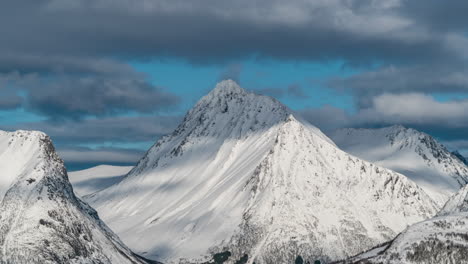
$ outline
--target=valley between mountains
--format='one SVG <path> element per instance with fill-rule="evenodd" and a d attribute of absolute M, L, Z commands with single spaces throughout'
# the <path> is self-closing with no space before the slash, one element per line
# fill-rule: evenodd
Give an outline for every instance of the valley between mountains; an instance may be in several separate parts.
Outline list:
<path fill-rule="evenodd" d="M 376 129 L 345 129 L 326 135 L 277 100 L 247 91 L 231 80 L 221 81 L 211 92 L 198 101 L 175 130 L 157 141 L 134 167 L 101 166 L 82 171 L 68 173 L 48 136 L 40 132 L 30 131 L 0 132 L 0 263 L 215 263 L 236 264 L 319 263 L 468 263 L 468 168 L 463 159 L 448 150 L 431 136 L 410 128 L 399 126 Z"/>

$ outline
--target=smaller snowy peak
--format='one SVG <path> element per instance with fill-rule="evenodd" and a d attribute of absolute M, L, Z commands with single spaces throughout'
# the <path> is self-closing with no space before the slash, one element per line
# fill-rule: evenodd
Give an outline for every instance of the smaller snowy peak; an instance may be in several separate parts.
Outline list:
<path fill-rule="evenodd" d="M 463 186 L 468 183 L 468 166 L 453 154 L 443 145 L 435 140 L 432 136 L 414 129 L 398 125 L 394 126 L 374 129 L 363 128 L 357 129 L 351 128 L 338 130 L 331 134 L 332 140 L 343 150 L 356 156 L 403 174 L 416 182 L 442 207 L 449 198 Z"/>
<path fill-rule="evenodd" d="M 412 128 L 408 128 L 401 125 L 393 125 L 393 126 L 374 129 L 358 128 L 360 129 L 345 129 L 347 135 L 353 136 L 354 135 L 359 136 L 366 137 L 370 139 L 375 138 L 386 138 L 388 142 L 392 145 L 398 145 L 399 149 L 408 148 L 417 148 L 423 145 L 429 149 L 436 158 L 446 156 L 450 156 L 449 151 L 443 145 L 436 141 L 433 137 L 426 133 L 416 130 Z M 424 155 L 421 150 L 417 149 L 418 153 L 422 156 Z M 335 133 L 337 136 L 342 132 L 338 131 Z"/>
<path fill-rule="evenodd" d="M 461 189 L 454 195 L 449 199 L 443 208 L 438 214 L 440 216 L 459 213 L 468 213 L 468 185 L 467 185 Z"/>
<path fill-rule="evenodd" d="M 380 140 L 385 138 L 393 145 L 401 142 L 396 141 L 399 139 L 404 139 L 403 145 L 407 147 L 415 144 L 427 137 L 431 137 L 430 136 L 422 132 L 409 128 L 405 127 L 401 125 L 394 125 L 389 127 L 377 128 L 346 128 L 340 129 L 332 133 L 332 138 L 341 144 L 344 144 L 344 141 L 348 141 L 350 145 L 354 142 L 349 142 L 349 139 L 360 139 L 364 138 L 373 139 L 377 138 Z"/>
<path fill-rule="evenodd" d="M 337 144 L 345 150 L 353 150 L 364 156 L 364 153 L 359 153 L 359 149 L 363 152 L 367 151 L 371 148 L 382 147 L 389 144 L 391 148 L 387 148 L 387 152 L 391 150 L 395 151 L 412 150 L 428 163 L 434 162 L 443 164 L 446 159 L 453 159 L 453 154 L 443 145 L 435 140 L 433 137 L 426 133 L 410 128 L 405 127 L 401 125 L 395 125 L 393 126 L 375 129 L 357 128 L 349 128 L 337 130 L 331 137 Z M 386 153 L 384 147 L 379 153 L 383 156 L 373 157 L 368 158 L 376 161 L 387 155 L 393 155 L 396 153 Z"/>

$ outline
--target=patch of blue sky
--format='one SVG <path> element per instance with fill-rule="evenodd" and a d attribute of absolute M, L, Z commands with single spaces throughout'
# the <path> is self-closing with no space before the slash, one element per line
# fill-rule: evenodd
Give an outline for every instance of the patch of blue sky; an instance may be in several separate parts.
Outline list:
<path fill-rule="evenodd" d="M 15 124 L 19 123 L 34 122 L 39 122 L 45 120 L 46 118 L 36 114 L 28 111 L 23 108 L 16 108 L 18 109 L 8 110 L 0 110 L 0 124 L 2 125 L 6 125 L 6 126 Z"/>
<path fill-rule="evenodd" d="M 131 62 L 130 64 L 138 71 L 146 73 L 152 83 L 178 95 L 184 100 L 178 114 L 184 113 L 201 97 L 211 90 L 220 79 L 224 72 L 233 64 L 240 65 L 238 77 L 240 84 L 246 89 L 260 91 L 264 89 L 281 89 L 285 90 L 291 85 L 299 85 L 306 96 L 301 97 L 285 95 L 278 99 L 293 109 L 298 110 L 311 107 L 320 107 L 324 105 L 330 105 L 352 111 L 353 107 L 353 101 L 351 95 L 328 88 L 326 84 L 328 79 L 335 77 L 346 77 L 360 72 L 363 70 L 348 67 L 341 61 L 319 63 L 313 62 L 292 62 L 269 59 L 258 59 L 253 58 L 220 65 L 194 65 L 184 61 L 172 59 L 156 60 L 144 62 Z"/>
<path fill-rule="evenodd" d="M 459 100 L 467 100 L 468 98 L 468 93 L 434 93 L 431 95 L 435 98 L 434 99 L 440 102 L 447 102 Z"/>
<path fill-rule="evenodd" d="M 153 141 L 130 142 L 113 142 L 91 143 L 82 143 L 75 145 L 80 147 L 84 147 L 95 150 L 103 148 L 114 148 L 124 150 L 146 150 L 150 148 L 157 140 L 157 138 Z"/>

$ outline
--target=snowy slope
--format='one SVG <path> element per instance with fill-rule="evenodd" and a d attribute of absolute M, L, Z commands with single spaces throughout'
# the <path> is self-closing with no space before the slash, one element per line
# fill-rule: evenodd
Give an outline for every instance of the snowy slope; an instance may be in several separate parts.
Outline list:
<path fill-rule="evenodd" d="M 44 133 L 28 131 L 6 132 L 0 131 L 0 172 L 1 176 L 0 193 L 0 263 L 147 263 L 130 251 L 106 225 L 100 221 L 95 211 L 90 207 L 75 197 L 62 161 L 57 155 L 49 138 Z"/>
<path fill-rule="evenodd" d="M 338 146 L 345 151 L 361 158 L 375 163 L 403 174 L 413 180 L 421 187 L 442 207 L 449 197 L 456 192 L 468 182 L 468 168 L 463 162 L 430 136 L 421 132 L 401 126 L 394 126 L 378 129 L 340 129 L 330 136 Z"/>
<path fill-rule="evenodd" d="M 120 166 L 102 165 L 97 166 L 83 170 L 77 171 L 72 171 L 68 173 L 69 179 L 71 183 L 76 194 L 81 197 L 99 191 L 108 187 L 121 181 L 126 174 L 134 167 L 130 166 Z"/>
<path fill-rule="evenodd" d="M 223 81 L 211 92 L 197 103 L 174 132 L 158 141 L 121 182 L 85 198 L 97 209 L 100 215 L 127 244 L 140 253 L 152 258 L 157 257 L 168 262 L 177 262 L 181 257 L 194 263 L 213 253 L 231 251 L 229 264 L 247 254 L 249 263 L 292 263 L 298 254 L 308 259 L 336 259 L 355 254 L 392 238 L 408 225 L 434 215 L 437 206 L 417 185 L 401 175 L 351 156 L 340 150 L 316 128 L 297 120 L 286 107 L 272 98 L 247 92 L 231 81 Z"/>
<path fill-rule="evenodd" d="M 379 248 L 357 256 L 342 263 L 368 263 L 411 264 L 422 263 L 429 264 L 452 263 L 457 264 L 468 263 L 468 184 L 454 195 L 447 203 L 438 215 L 431 219 L 412 225 L 393 240 Z"/>

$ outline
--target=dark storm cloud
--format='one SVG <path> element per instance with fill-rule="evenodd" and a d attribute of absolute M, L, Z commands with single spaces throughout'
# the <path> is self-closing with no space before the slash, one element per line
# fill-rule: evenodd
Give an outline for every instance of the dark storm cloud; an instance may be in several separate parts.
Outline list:
<path fill-rule="evenodd" d="M 78 121 L 70 120 L 63 122 L 38 122 L 22 123 L 6 126 L 0 126 L 0 129 L 7 130 L 16 130 L 20 129 L 31 130 L 39 130 L 48 134 L 54 141 L 60 145 L 65 145 L 83 142 L 92 143 L 115 142 L 138 142 L 155 141 L 162 136 L 170 133 L 175 128 L 182 118 L 178 116 L 137 116 L 135 117 L 112 117 L 96 119 L 91 119 Z"/>
<path fill-rule="evenodd" d="M 428 25 L 432 29 L 446 31 L 460 30 L 466 32 L 468 23 L 468 17 L 466 14 L 466 10 L 468 10 L 468 2 L 461 0 L 451 0 L 447 1 L 429 0 L 423 2 L 408 0 L 404 0 L 400 8 L 401 12 L 405 15 Z"/>
<path fill-rule="evenodd" d="M 53 53 L 45 55 L 41 55 L 24 53 L 11 53 L 3 54 L 0 49 L 0 73 L 6 74 L 9 73 L 25 74 L 30 73 L 44 74 L 55 73 L 92 74 L 113 75 L 118 75 L 141 76 L 141 74 L 136 73 L 129 65 L 119 62 L 114 59 L 110 59 L 104 58 L 67 55 L 62 55 Z"/>
<path fill-rule="evenodd" d="M 52 80 L 44 80 L 35 86 L 28 89 L 28 99 L 27 108 L 55 119 L 72 118 L 79 118 L 85 116 L 102 116 L 133 111 L 144 113 L 150 113 L 173 107 L 178 103 L 179 98 L 143 80 L 136 79 L 122 78 L 115 76 L 108 78 L 100 76 L 94 77 L 81 77 L 64 76 L 57 77 Z"/>
<path fill-rule="evenodd" d="M 24 99 L 19 96 L 15 95 L 3 95 L 0 99 L 0 110 L 16 109 L 16 108 L 20 107 Z"/>
<path fill-rule="evenodd" d="M 2 97 L 0 105 L 11 106 L 21 106 L 30 111 L 38 113 L 52 119 L 76 119 L 88 116 L 106 116 L 130 111 L 142 113 L 150 113 L 168 109 L 174 109 L 180 101 L 178 97 L 162 88 L 154 85 L 149 82 L 144 74 L 134 71 L 130 66 L 111 59 L 62 57 L 58 56 L 9 56 L 3 61 L 0 55 L 0 93 Z M 9 67 L 15 71 L 8 72 Z M 19 92 L 24 97 L 18 97 Z"/>
<path fill-rule="evenodd" d="M 17 94 L 16 95 L 16 90 L 12 89 L 11 89 L 7 86 L 2 86 L 2 81 L 0 77 L 0 110 L 4 110 L 15 109 L 21 106 L 23 102 L 23 98 Z"/>
<path fill-rule="evenodd" d="M 195 62 L 213 62 L 255 54 L 286 59 L 315 59 L 319 60 L 344 59 L 354 63 L 365 63 L 376 60 L 408 61 L 413 60 L 430 60 L 449 57 L 454 58 L 458 55 L 446 45 L 447 37 L 443 34 L 431 34 L 423 19 L 415 20 L 406 13 L 412 14 L 411 6 L 406 7 L 397 1 L 366 1 L 365 5 L 355 1 L 344 0 L 322 1 L 274 1 L 268 0 L 250 1 L 186 1 L 176 0 L 134 1 L 120 0 L 112 1 L 96 0 L 57 1 L 49 0 L 31 1 L 22 0 L 4 2 L 0 16 L 3 39 L 9 39 L 0 43 L 0 50 L 7 53 L 15 52 L 35 55 L 39 54 L 113 56 L 127 56 L 145 58 L 153 56 L 173 56 L 185 58 Z"/>
<path fill-rule="evenodd" d="M 354 114 L 329 106 L 319 109 L 304 110 L 303 114 L 320 126 L 332 128 L 343 126 L 378 126 L 400 123 L 430 131 L 449 140 L 466 138 L 466 102 L 451 101 L 444 104 L 427 97 L 427 93 L 468 93 L 468 72 L 467 1 L 409 0 L 298 0 L 292 1 L 270 0 L 199 0 L 195 1 L 175 0 L 134 1 L 130 0 L 2 0 L 0 11 L 0 108 L 9 109 L 21 106 L 50 118 L 47 122 L 32 124 L 30 128 L 44 130 L 65 142 L 127 141 L 122 135 L 126 135 L 133 140 L 148 140 L 153 135 L 162 134 L 161 127 L 171 127 L 168 123 L 160 126 L 156 118 L 143 117 L 132 120 L 117 116 L 123 113 L 151 113 L 172 108 L 180 99 L 167 90 L 151 83 L 142 75 L 136 72 L 125 62 L 167 57 L 187 60 L 192 63 L 211 63 L 228 65 L 218 78 L 238 79 L 243 65 L 232 63 L 249 57 L 299 61 L 343 61 L 345 66 L 376 67 L 371 71 L 364 71 L 348 77 L 333 78 L 327 84 L 333 88 L 346 91 L 354 96 L 357 108 Z M 294 85 L 289 87 L 270 87 L 259 91 L 277 97 L 306 98 L 303 88 Z M 401 103 L 409 98 L 414 101 L 414 105 Z M 90 120 L 88 116 L 96 116 L 101 119 Z"/>
<path fill-rule="evenodd" d="M 14 82 L 17 78 L 17 74 L 13 74 L 3 75 L 0 74 L 0 110 L 4 110 L 15 109 L 21 106 L 23 102 L 23 98 L 22 97 L 18 95 L 17 90 L 12 87 L 11 86 L 11 82 Z"/>
<path fill-rule="evenodd" d="M 424 65 L 397 67 L 394 66 L 382 67 L 375 70 L 353 75 L 349 77 L 336 77 L 331 79 L 328 83 L 329 86 L 339 90 L 346 91 L 353 93 L 356 97 L 359 107 L 367 107 L 372 101 L 374 97 L 384 93 L 392 93 L 396 94 L 412 92 L 427 93 L 464 93 L 468 94 L 468 67 L 459 64 L 449 65 L 430 65 Z"/>

